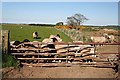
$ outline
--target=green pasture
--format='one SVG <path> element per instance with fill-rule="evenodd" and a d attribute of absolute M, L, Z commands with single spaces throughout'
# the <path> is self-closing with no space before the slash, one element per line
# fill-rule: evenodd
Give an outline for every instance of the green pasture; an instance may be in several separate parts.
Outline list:
<path fill-rule="evenodd" d="M 34 26 L 24 25 L 18 25 L 4 24 L 3 26 L 2 24 L 2 29 L 5 30 L 9 30 L 10 32 L 10 41 L 19 40 L 20 41 L 24 41 L 22 40 L 27 39 L 31 41 L 41 41 L 45 38 L 49 38 L 49 37 L 52 33 L 53 35 L 60 34 L 60 35 L 64 42 L 71 42 L 72 41 L 68 36 L 61 32 L 57 30 L 53 27 L 38 26 Z M 32 34 L 34 31 L 37 31 L 39 35 L 39 38 L 37 39 L 33 39 Z"/>

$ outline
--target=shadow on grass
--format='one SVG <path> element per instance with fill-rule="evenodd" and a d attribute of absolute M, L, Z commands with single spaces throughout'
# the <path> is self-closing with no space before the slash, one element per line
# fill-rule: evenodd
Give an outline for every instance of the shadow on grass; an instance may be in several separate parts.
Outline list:
<path fill-rule="evenodd" d="M 41 37 L 36 37 L 38 38 L 33 38 L 36 39 L 41 39 Z"/>
<path fill-rule="evenodd" d="M 41 37 L 37 37 L 36 39 L 41 39 Z"/>

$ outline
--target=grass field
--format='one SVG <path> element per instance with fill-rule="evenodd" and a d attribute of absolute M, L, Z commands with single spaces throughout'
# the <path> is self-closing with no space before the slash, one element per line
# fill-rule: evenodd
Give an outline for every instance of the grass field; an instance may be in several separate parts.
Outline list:
<path fill-rule="evenodd" d="M 71 42 L 72 40 L 67 36 L 63 33 L 57 30 L 53 27 L 38 26 L 34 26 L 24 25 L 16 25 L 8 24 L 4 24 L 3 26 L 2 24 L 2 29 L 5 30 L 10 30 L 10 41 L 19 40 L 20 41 L 24 41 L 22 40 L 27 39 L 31 41 L 38 40 L 36 41 L 41 41 L 45 38 L 48 38 L 51 34 L 56 35 L 56 34 L 60 34 L 60 35 L 64 42 Z M 37 39 L 33 39 L 32 34 L 34 31 L 37 31 L 39 35 L 39 38 Z"/>

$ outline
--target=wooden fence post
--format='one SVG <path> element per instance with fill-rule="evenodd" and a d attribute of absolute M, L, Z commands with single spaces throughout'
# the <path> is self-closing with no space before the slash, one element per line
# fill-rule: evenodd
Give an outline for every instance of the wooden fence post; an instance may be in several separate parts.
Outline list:
<path fill-rule="evenodd" d="M 9 51 L 9 31 L 7 30 L 3 30 L 1 31 L 2 33 L 2 53 L 8 53 Z"/>

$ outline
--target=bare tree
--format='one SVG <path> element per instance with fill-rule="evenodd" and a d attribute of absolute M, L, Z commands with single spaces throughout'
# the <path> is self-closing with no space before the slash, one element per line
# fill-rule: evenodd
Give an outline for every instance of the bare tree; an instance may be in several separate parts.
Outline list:
<path fill-rule="evenodd" d="M 74 28 L 76 28 L 76 26 L 79 26 L 84 22 L 88 20 L 84 15 L 80 14 L 74 14 L 73 16 L 69 17 L 67 17 L 67 25 L 72 26 Z"/>
<path fill-rule="evenodd" d="M 76 23 L 73 17 L 67 17 L 67 25 L 74 27 L 76 26 Z"/>

